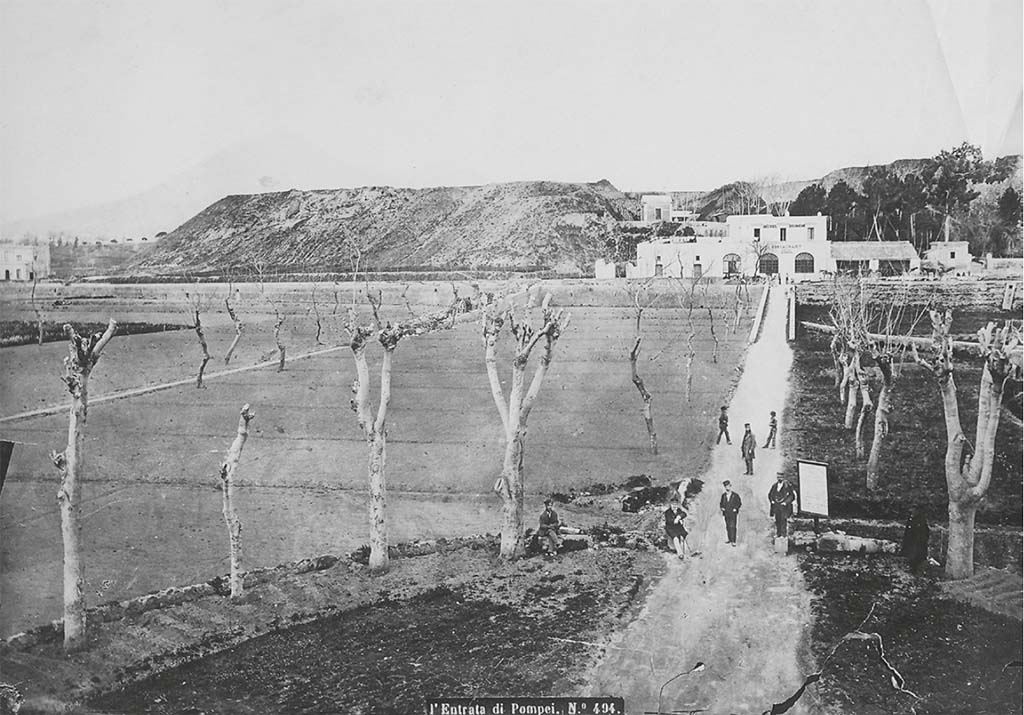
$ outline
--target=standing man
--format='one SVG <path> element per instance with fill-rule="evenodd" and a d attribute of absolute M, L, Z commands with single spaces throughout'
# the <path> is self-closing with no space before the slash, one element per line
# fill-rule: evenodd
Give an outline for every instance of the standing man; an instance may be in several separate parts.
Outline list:
<path fill-rule="evenodd" d="M 556 512 L 551 508 L 552 500 L 548 498 L 544 500 L 545 508 L 540 517 L 539 521 L 538 536 L 540 540 L 541 549 L 550 555 L 555 555 L 560 544 L 559 530 L 560 524 L 559 518 Z"/>
<path fill-rule="evenodd" d="M 776 444 L 777 424 L 777 419 L 775 410 L 770 412 L 769 429 L 769 435 L 763 448 L 769 448 L 767 447 L 775 448 Z"/>
<path fill-rule="evenodd" d="M 669 547 L 675 550 L 679 559 L 685 559 L 685 541 L 687 534 L 684 524 L 686 514 L 677 498 L 673 498 L 670 506 L 665 512 L 665 528 L 666 536 Z"/>
<path fill-rule="evenodd" d="M 716 444 L 720 444 L 722 436 L 725 436 L 728 445 L 731 445 L 731 439 L 728 430 L 729 419 L 727 413 L 727 406 L 722 406 L 718 421 L 719 427 L 719 432 Z"/>
<path fill-rule="evenodd" d="M 745 474 L 749 475 L 753 475 L 753 465 L 755 457 L 755 452 L 756 440 L 750 429 L 750 423 L 744 425 L 745 431 L 741 445 L 741 453 L 746 465 L 746 470 Z"/>
<path fill-rule="evenodd" d="M 738 513 L 741 506 L 741 500 L 738 494 L 732 491 L 730 480 L 725 480 L 723 484 L 725 491 L 722 495 L 720 501 L 720 508 L 725 520 L 727 535 L 727 543 L 736 546 L 736 533 Z"/>
<path fill-rule="evenodd" d="M 775 518 L 776 537 L 785 537 L 788 533 L 788 519 L 792 514 L 792 505 L 796 498 L 795 492 L 792 486 L 784 479 L 784 475 L 780 471 L 777 475 L 777 482 L 773 484 L 768 494 L 770 506 L 770 515 Z"/>

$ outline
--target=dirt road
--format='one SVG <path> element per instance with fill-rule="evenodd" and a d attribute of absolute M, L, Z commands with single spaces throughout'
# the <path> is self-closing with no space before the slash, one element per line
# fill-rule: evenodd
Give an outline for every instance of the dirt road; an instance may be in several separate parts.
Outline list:
<path fill-rule="evenodd" d="M 641 616 L 613 642 L 588 679 L 591 695 L 623 696 L 630 714 L 690 712 L 761 714 L 797 690 L 811 664 L 801 661 L 802 645 L 810 624 L 810 596 L 806 591 L 794 556 L 775 555 L 772 546 L 773 527 L 769 518 L 767 494 L 780 465 L 779 450 L 763 449 L 770 409 L 780 414 L 780 431 L 786 427 L 781 418 L 792 354 L 785 340 L 785 297 L 783 288 L 773 289 L 760 339 L 750 347 L 742 376 L 730 406 L 732 446 L 719 445 L 704 479 L 705 489 L 691 509 L 694 523 L 689 543 L 703 555 L 682 562 L 670 556 L 669 572 L 655 587 Z M 729 546 L 718 505 L 724 479 L 729 479 L 744 502 L 738 520 L 738 547 Z M 745 422 L 750 422 L 758 443 L 753 477 L 745 476 L 739 446 Z M 814 693 L 807 693 L 789 713 L 812 713 Z M 700 661 L 705 669 L 667 681 L 693 668 Z"/>

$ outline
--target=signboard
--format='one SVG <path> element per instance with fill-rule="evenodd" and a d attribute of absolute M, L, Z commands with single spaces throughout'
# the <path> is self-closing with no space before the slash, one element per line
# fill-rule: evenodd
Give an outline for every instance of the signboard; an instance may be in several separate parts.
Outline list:
<path fill-rule="evenodd" d="M 490 697 L 470 698 L 455 697 L 428 700 L 427 704 L 426 715 L 625 715 L 624 699 L 620 697 L 517 697 L 495 698 Z"/>
<path fill-rule="evenodd" d="M 797 460 L 799 480 L 799 510 L 804 513 L 821 516 L 829 516 L 828 484 L 826 463 L 803 460 Z"/>

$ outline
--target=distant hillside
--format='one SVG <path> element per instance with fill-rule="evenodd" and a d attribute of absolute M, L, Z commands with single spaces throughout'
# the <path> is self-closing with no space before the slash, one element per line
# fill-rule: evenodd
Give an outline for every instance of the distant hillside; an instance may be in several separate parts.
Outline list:
<path fill-rule="evenodd" d="M 251 267 L 257 262 L 277 270 L 348 269 L 355 246 L 362 254 L 362 267 L 373 269 L 421 267 L 451 268 L 540 266 L 571 272 L 589 267 L 602 252 L 618 221 L 636 218 L 639 205 L 606 181 L 594 183 L 519 182 L 470 187 L 403 189 L 385 187 L 269 193 L 223 198 L 160 240 L 152 252 L 129 268 L 133 272 L 172 273 Z"/>

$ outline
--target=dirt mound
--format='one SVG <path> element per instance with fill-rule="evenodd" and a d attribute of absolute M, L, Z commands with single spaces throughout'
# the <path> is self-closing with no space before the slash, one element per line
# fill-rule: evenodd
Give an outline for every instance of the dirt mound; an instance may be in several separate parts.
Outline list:
<path fill-rule="evenodd" d="M 222 271 L 242 267 L 248 272 L 255 263 L 270 271 L 319 270 L 350 270 L 356 253 L 363 269 L 411 268 L 558 267 L 571 273 L 588 268 L 602 252 L 618 220 L 634 218 L 634 203 L 605 180 L 594 184 L 520 182 L 471 187 L 447 187 L 424 189 L 373 187 L 229 196 L 217 202 L 162 239 L 157 248 L 130 267 L 132 271 L 151 272 Z"/>

